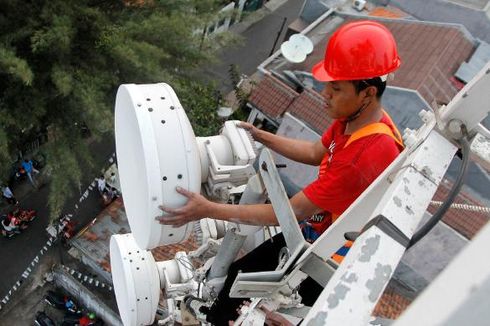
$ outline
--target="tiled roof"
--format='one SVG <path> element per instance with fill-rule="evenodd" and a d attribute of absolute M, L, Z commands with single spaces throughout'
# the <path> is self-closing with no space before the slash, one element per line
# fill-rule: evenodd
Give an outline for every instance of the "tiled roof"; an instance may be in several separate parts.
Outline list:
<path fill-rule="evenodd" d="M 397 42 L 402 64 L 398 71 L 394 74 L 394 78 L 389 85 L 416 90 L 431 105 L 434 101 L 440 104 L 449 102 L 462 86 L 455 82 L 454 75 L 460 64 L 468 59 L 474 50 L 475 46 L 472 40 L 456 25 L 430 23 L 410 20 L 393 19 L 381 21 L 393 34 Z M 287 110 L 303 120 L 317 131 L 323 132 L 325 122 L 317 121 L 320 117 L 327 119 L 325 114 L 307 114 L 295 100 L 298 94 L 287 85 L 270 75 L 266 75 L 253 91 L 249 101 L 257 108 L 270 118 L 277 120 Z M 297 64 L 296 69 L 310 71 L 312 66 L 324 57 L 324 45 L 332 33 L 328 33 L 324 39 L 319 41 L 312 52 L 302 64 Z M 332 23 L 336 21 L 341 22 L 341 18 L 337 16 L 332 19 Z M 308 91 L 304 96 L 311 96 L 312 92 Z M 354 19 L 349 16 L 344 22 Z M 306 98 L 300 96 L 302 102 Z"/>
<path fill-rule="evenodd" d="M 395 78 L 390 84 L 394 86 L 403 87 L 417 90 L 426 101 L 430 104 L 436 101 L 440 103 L 448 103 L 458 91 L 451 80 L 461 63 L 467 60 L 475 49 L 474 43 L 468 39 L 462 30 L 455 26 L 447 25 L 440 25 L 417 22 L 402 22 L 390 21 L 384 23 L 392 32 L 397 42 L 402 64 L 400 68 L 395 74 Z"/>
<path fill-rule="evenodd" d="M 404 295 L 398 292 L 396 286 L 392 286 L 390 282 L 388 285 L 374 309 L 372 315 L 378 317 L 394 320 L 398 318 L 405 309 L 410 305 L 411 301 Z"/>
<path fill-rule="evenodd" d="M 177 252 L 182 251 L 188 253 L 193 250 L 197 249 L 198 245 L 196 241 L 196 238 L 193 231 L 186 241 L 177 244 L 167 245 L 161 246 L 151 250 L 153 256 L 156 261 L 162 261 L 174 259 Z"/>
<path fill-rule="evenodd" d="M 471 240 L 477 232 L 490 220 L 490 214 L 482 212 L 465 210 L 460 208 L 456 208 L 450 207 L 441 220 L 462 235 Z M 452 185 L 449 181 L 446 180 L 441 183 L 433 199 L 436 201 L 444 201 Z M 455 199 L 454 203 L 478 206 L 483 206 L 467 194 L 461 192 Z M 437 210 L 438 206 L 430 205 L 427 210 L 432 214 Z"/>
<path fill-rule="evenodd" d="M 475 43 L 458 25 L 440 24 L 409 20 L 393 19 L 381 21 L 393 34 L 397 44 L 400 57 L 402 61 L 401 67 L 397 70 L 392 81 L 388 81 L 390 85 L 416 90 L 431 105 L 435 100 L 439 103 L 447 103 L 458 92 L 458 87 L 454 84 L 453 77 L 461 63 L 468 60 L 475 49 Z M 300 66 L 303 71 L 310 71 L 314 64 L 323 59 L 324 53 L 324 47 L 333 32 L 329 32 L 315 47 L 314 50 Z M 354 20 L 349 16 L 343 23 Z M 337 16 L 331 22 L 340 21 Z"/>
<path fill-rule="evenodd" d="M 291 114 L 307 123 L 310 127 L 318 133 L 321 134 L 331 125 L 332 121 L 326 113 L 324 98 L 316 92 L 308 89 L 305 89 L 293 102 L 287 111 Z"/>
<path fill-rule="evenodd" d="M 249 101 L 251 103 L 263 113 L 269 117 L 277 121 L 286 111 L 298 118 L 302 120 L 314 130 L 320 134 L 330 125 L 332 121 L 328 116 L 325 111 L 324 101 L 322 96 L 313 90 L 306 89 L 299 94 L 274 76 L 270 75 L 266 75 L 252 91 Z"/>
<path fill-rule="evenodd" d="M 253 89 L 249 99 L 249 102 L 259 109 L 270 118 L 275 119 L 279 118 L 286 110 L 298 95 L 298 93 L 285 84 L 274 77 L 267 74 L 261 82 Z"/>

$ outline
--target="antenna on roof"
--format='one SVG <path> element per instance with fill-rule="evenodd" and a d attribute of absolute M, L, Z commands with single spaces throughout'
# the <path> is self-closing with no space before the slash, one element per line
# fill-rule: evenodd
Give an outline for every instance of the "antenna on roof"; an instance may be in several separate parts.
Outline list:
<path fill-rule="evenodd" d="M 285 59 L 290 62 L 295 63 L 299 63 L 305 60 L 307 55 L 313 51 L 313 43 L 309 38 L 302 34 L 293 34 L 287 42 L 282 43 L 281 48 L 281 52 Z"/>

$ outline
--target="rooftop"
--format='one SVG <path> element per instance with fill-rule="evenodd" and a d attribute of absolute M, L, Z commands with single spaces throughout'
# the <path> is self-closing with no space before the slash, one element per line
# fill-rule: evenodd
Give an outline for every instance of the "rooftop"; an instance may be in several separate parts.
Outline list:
<path fill-rule="evenodd" d="M 82 253 L 82 260 L 102 276 L 110 281 L 110 258 L 109 251 L 111 235 L 130 233 L 130 227 L 126 215 L 122 198 L 118 198 L 102 211 L 87 228 L 83 229 L 75 238 L 71 240 L 71 244 Z M 156 261 L 161 261 L 173 259 L 176 252 L 181 251 L 189 252 L 197 248 L 196 236 L 192 234 L 189 239 L 184 242 L 172 245 L 161 246 L 151 250 Z"/>
<path fill-rule="evenodd" d="M 397 43 L 399 54 L 402 61 L 402 65 L 389 83 L 392 86 L 400 87 L 418 91 L 427 103 L 448 103 L 459 90 L 462 85 L 453 81 L 454 75 L 461 64 L 469 59 L 476 48 L 477 42 L 462 26 L 453 24 L 423 22 L 410 19 L 382 18 L 370 16 L 357 16 L 335 13 L 328 17 L 311 31 L 306 34 L 315 44 L 315 48 L 303 63 L 297 64 L 284 63 L 282 57 L 264 68 L 277 71 L 288 70 L 295 70 L 310 71 L 314 64 L 323 59 L 325 46 L 334 30 L 339 26 L 349 21 L 361 19 L 378 20 L 392 32 Z"/>

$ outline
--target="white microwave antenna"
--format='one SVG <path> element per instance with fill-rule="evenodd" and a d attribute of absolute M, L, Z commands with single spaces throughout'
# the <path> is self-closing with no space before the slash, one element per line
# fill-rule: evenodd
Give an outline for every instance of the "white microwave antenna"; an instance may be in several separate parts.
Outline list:
<path fill-rule="evenodd" d="M 116 98 L 115 121 L 116 148 L 123 200 L 131 231 L 138 246 L 143 249 L 151 249 L 162 245 L 183 242 L 194 229 L 192 222 L 177 228 L 160 224 L 154 218 L 164 213 L 159 208 L 160 204 L 174 209 L 184 205 L 188 199 L 176 192 L 177 185 L 192 192 L 200 192 L 202 186 L 208 196 L 226 202 L 232 190 L 243 185 L 255 172 L 253 166 L 256 156 L 256 151 L 254 141 L 245 129 L 239 127 L 237 121 L 226 121 L 220 135 L 208 137 L 195 137 L 192 127 L 180 102 L 172 88 L 164 83 L 142 85 L 128 84 L 120 85 Z M 229 115 L 231 110 L 224 109 L 224 113 Z"/>
<path fill-rule="evenodd" d="M 302 34 L 293 34 L 288 41 L 284 42 L 281 46 L 281 52 L 285 59 L 290 62 L 294 63 L 298 63 L 303 62 L 306 58 L 306 56 L 312 52 L 314 47 L 312 42 L 309 38 Z"/>

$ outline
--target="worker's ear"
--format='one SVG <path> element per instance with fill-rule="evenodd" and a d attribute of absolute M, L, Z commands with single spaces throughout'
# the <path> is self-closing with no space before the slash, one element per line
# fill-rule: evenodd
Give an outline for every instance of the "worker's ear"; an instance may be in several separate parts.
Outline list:
<path fill-rule="evenodd" d="M 368 86 L 368 87 L 364 89 L 365 93 L 365 97 L 371 98 L 375 98 L 377 94 L 378 89 L 374 86 Z"/>

